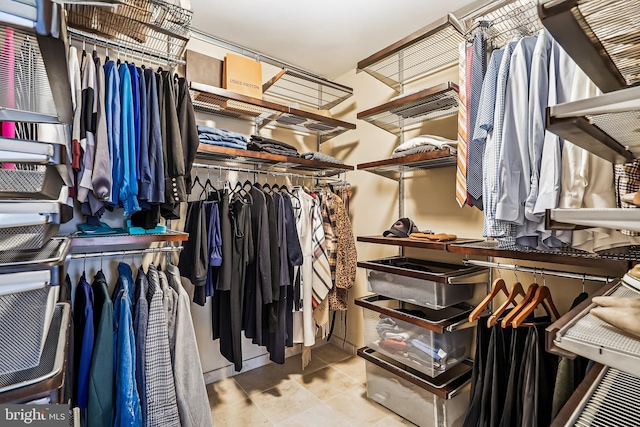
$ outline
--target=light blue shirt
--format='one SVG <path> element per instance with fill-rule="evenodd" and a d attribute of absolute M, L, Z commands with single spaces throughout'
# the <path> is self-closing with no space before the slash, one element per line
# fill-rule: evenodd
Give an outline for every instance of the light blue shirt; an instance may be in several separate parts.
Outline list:
<path fill-rule="evenodd" d="M 557 208 L 561 192 L 562 158 L 563 140 L 553 133 L 546 130 L 544 137 L 542 152 L 541 164 L 539 180 L 538 193 L 535 198 L 533 214 L 540 217 L 544 216 L 546 209 Z M 570 101 L 576 64 L 555 40 L 551 47 L 549 67 L 549 82 L 548 105 L 554 105 Z M 565 241 L 570 241 L 570 231 L 559 232 L 546 230 L 542 220 L 537 228 L 540 233 L 539 239 L 541 246 L 552 247 L 561 247 Z M 562 241 L 555 236 L 560 233 L 565 235 Z M 530 198 L 534 198 L 533 193 Z"/>
<path fill-rule="evenodd" d="M 483 160 L 483 174 L 484 178 L 483 185 L 484 226 L 483 233 L 484 237 L 506 237 L 509 233 L 508 228 L 506 224 L 496 219 L 496 208 L 498 200 L 497 177 L 499 165 L 500 149 L 502 142 L 502 133 L 504 122 L 505 94 L 512 54 L 518 42 L 511 42 L 504 48 L 504 52 L 500 64 L 496 85 L 495 105 L 493 119 L 493 130 L 487 137 L 485 145 L 485 150 Z"/>
<path fill-rule="evenodd" d="M 529 88 L 532 59 L 537 37 L 524 37 L 517 45 L 512 55 L 508 80 L 506 87 L 504 109 L 504 123 L 500 153 L 498 180 L 498 202 L 496 208 L 496 219 L 510 222 L 519 225 L 524 224 L 524 202 L 528 195 L 529 191 L 531 171 L 530 165 L 528 141 L 530 123 L 529 112 Z"/>

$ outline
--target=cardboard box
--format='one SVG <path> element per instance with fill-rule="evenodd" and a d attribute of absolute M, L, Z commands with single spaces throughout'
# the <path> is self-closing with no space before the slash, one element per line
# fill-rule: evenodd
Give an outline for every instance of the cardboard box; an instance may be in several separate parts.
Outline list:
<path fill-rule="evenodd" d="M 186 50 L 186 58 L 185 73 L 187 80 L 220 88 L 222 87 L 223 65 L 223 61 L 191 50 Z"/>
<path fill-rule="evenodd" d="M 252 59 L 230 53 L 225 56 L 223 78 L 223 88 L 244 95 L 255 98 L 262 99 L 262 67 L 261 63 Z"/>

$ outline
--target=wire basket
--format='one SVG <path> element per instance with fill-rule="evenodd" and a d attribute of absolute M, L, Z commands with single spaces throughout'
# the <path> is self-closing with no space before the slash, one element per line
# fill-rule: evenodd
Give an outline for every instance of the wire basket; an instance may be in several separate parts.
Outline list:
<path fill-rule="evenodd" d="M 177 60 L 182 57 L 190 36 L 190 28 L 192 17 L 192 12 L 175 5 L 167 3 L 161 0 L 128 0 L 124 3 L 110 8 L 79 5 L 68 5 L 68 24 L 70 28 L 95 35 L 113 42 L 114 49 L 121 49 L 133 51 L 140 55 L 146 54 L 157 57 Z M 90 42 L 90 36 L 82 38 Z M 74 36 L 73 29 L 70 34 Z"/>
<path fill-rule="evenodd" d="M 51 323 L 52 313 L 51 306 L 55 304 L 55 292 L 57 287 L 45 285 L 36 289 L 26 291 L 0 295 L 0 375 L 32 368 L 39 365 L 43 346 L 44 339 L 48 333 L 48 327 Z"/>
<path fill-rule="evenodd" d="M 14 164 L 12 168 L 0 168 L 0 198 L 27 199 L 48 199 L 52 200 L 57 199 L 64 182 L 62 178 L 55 167 L 44 165 L 20 164 Z"/>
<path fill-rule="evenodd" d="M 11 27 L 0 25 L 0 78 L 2 82 L 0 86 L 0 121 L 51 122 L 57 122 L 58 118 L 50 84 L 36 37 L 24 31 L 15 29 Z M 14 131 L 20 136 L 25 136 L 19 127 Z"/>

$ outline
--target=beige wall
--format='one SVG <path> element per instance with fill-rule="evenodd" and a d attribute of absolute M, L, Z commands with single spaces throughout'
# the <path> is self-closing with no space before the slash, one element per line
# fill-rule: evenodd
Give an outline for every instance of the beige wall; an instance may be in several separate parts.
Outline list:
<path fill-rule="evenodd" d="M 472 207 L 459 208 L 455 200 L 455 166 L 418 172 L 405 182 L 405 216 L 412 218 L 420 229 L 430 229 L 436 232 L 446 232 L 469 238 L 482 238 L 483 213 Z M 338 78 L 337 82 L 354 88 L 354 96 L 332 110 L 334 117 L 357 124 L 357 128 L 329 141 L 331 153 L 350 165 L 388 158 L 398 142 L 397 138 L 388 132 L 356 118 L 357 113 L 388 101 L 396 93 L 384 84 L 366 73 L 358 73 L 354 70 Z M 398 218 L 398 186 L 395 181 L 364 171 L 355 171 L 347 175 L 354 188 L 350 211 L 355 236 L 379 235 Z M 363 330 L 362 309 L 353 304 L 353 299 L 368 294 L 365 271 L 358 268 L 356 283 L 350 294 L 346 341 L 357 347 L 363 346 Z M 567 311 L 573 300 L 582 290 L 582 281 L 568 280 L 547 276 L 546 280 L 561 314 Z M 420 129 L 409 132 L 405 135 L 405 140 L 419 134 L 429 133 L 455 139 L 457 130 L 457 116 L 424 123 Z M 543 265 L 529 262 L 504 259 L 499 262 L 553 269 L 617 276 L 625 272 L 626 264 L 615 270 L 604 269 L 596 264 L 593 268 L 588 269 L 554 265 Z M 406 92 L 419 88 L 424 88 L 450 80 L 457 83 L 457 67 L 451 67 L 407 85 Z M 398 248 L 365 243 L 357 243 L 359 261 L 375 259 L 398 254 Z M 460 263 L 463 257 L 453 254 L 424 250 L 407 250 L 406 256 L 433 260 Z M 514 273 L 502 270 L 501 274 L 510 288 L 515 281 Z M 518 273 L 518 278 L 525 286 L 533 282 L 533 274 Z M 586 292 L 592 292 L 602 285 L 586 282 Z M 344 331 L 340 330 L 335 334 L 340 338 L 344 338 Z"/>

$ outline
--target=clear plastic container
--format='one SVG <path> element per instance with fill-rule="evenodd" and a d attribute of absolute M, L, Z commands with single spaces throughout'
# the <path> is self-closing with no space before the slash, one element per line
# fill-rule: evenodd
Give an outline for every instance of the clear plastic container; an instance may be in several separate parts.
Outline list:
<path fill-rule="evenodd" d="M 469 390 L 468 381 L 464 381 L 453 390 L 436 394 L 420 385 L 420 378 L 410 374 L 415 380 L 409 381 L 367 360 L 366 365 L 367 389 L 367 396 L 371 399 L 386 407 L 411 422 L 421 427 L 458 427 L 462 425 L 468 408 L 469 400 Z"/>
<path fill-rule="evenodd" d="M 468 328 L 448 332 L 442 322 L 443 318 L 434 318 L 428 314 L 440 314 L 457 318 L 465 312 L 456 308 L 450 308 L 434 312 L 427 309 L 417 310 L 417 307 L 411 307 L 411 314 L 399 311 L 402 303 L 395 300 L 381 300 L 369 305 L 370 309 L 363 305 L 364 329 L 364 341 L 365 345 L 395 360 L 431 377 L 437 377 L 468 358 L 471 353 L 471 348 L 473 343 L 474 329 Z M 434 323 L 429 324 L 429 316 Z M 403 320 L 393 316 L 402 316 Z M 450 323 L 445 317 L 445 322 Z"/>

